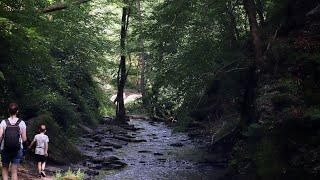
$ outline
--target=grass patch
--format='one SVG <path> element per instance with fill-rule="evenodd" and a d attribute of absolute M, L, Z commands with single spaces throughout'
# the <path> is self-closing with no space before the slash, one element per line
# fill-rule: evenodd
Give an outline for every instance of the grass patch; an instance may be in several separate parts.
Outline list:
<path fill-rule="evenodd" d="M 56 180 L 84 180 L 85 175 L 84 172 L 83 172 L 79 169 L 78 171 L 74 172 L 69 169 L 68 171 L 64 173 L 58 172 L 55 174 L 53 179 Z"/>

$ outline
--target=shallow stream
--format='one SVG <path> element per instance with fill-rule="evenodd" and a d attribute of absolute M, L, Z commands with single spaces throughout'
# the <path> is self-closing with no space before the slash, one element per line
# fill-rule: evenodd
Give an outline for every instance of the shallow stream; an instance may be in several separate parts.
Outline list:
<path fill-rule="evenodd" d="M 120 158 L 124 162 L 129 165 L 124 168 L 119 170 L 107 171 L 97 178 L 107 180 L 111 179 L 142 180 L 150 179 L 191 180 L 213 180 L 218 179 L 219 175 L 222 173 L 223 169 L 213 165 L 210 161 L 210 154 L 206 153 L 206 148 L 201 146 L 201 144 L 193 141 L 187 136 L 181 133 L 172 133 L 172 130 L 163 123 L 157 123 L 139 120 L 131 120 L 130 123 L 141 130 L 134 132 L 129 132 L 129 135 L 135 136 L 138 139 L 144 139 L 148 142 L 130 143 L 123 148 L 114 150 L 112 154 Z"/>

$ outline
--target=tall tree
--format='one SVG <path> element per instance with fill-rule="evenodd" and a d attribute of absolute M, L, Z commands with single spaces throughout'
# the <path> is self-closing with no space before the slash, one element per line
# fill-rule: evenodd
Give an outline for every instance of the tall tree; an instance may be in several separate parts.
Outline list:
<path fill-rule="evenodd" d="M 119 67 L 117 81 L 117 88 L 118 88 L 116 100 L 116 106 L 117 104 L 116 111 L 116 120 L 120 122 L 124 122 L 125 118 L 126 112 L 124 104 L 124 96 L 123 98 L 125 83 L 127 78 L 126 65 L 126 39 L 129 22 L 130 12 L 130 7 L 128 6 L 128 2 L 129 1 L 125 0 L 123 1 L 125 5 L 122 9 L 121 27 L 120 38 L 120 42 L 121 54 Z"/>
<path fill-rule="evenodd" d="M 254 1 L 252 0 L 243 0 L 244 5 L 246 12 L 248 16 L 250 28 L 251 35 L 253 39 L 253 44 L 254 44 L 256 60 L 258 63 L 259 64 L 263 64 L 263 58 L 262 45 L 261 36 L 259 30 L 256 14 L 256 10 Z"/>
<path fill-rule="evenodd" d="M 139 45 L 141 50 L 140 57 L 140 90 L 142 94 L 142 95 L 144 98 L 146 93 L 145 88 L 145 69 L 146 61 L 145 63 L 146 58 L 145 53 L 144 37 L 143 36 L 141 32 Z M 136 0 L 136 5 L 138 21 L 140 32 L 142 29 L 142 19 L 141 6 L 141 2 L 140 0 Z"/>
<path fill-rule="evenodd" d="M 244 7 L 246 11 L 249 21 L 251 36 L 252 36 L 255 53 L 255 58 L 251 63 L 248 71 L 246 84 L 245 85 L 245 89 L 244 98 L 242 106 L 241 118 L 242 122 L 241 121 L 242 128 L 246 128 L 249 123 L 253 122 L 257 118 L 255 106 L 256 96 L 255 88 L 257 87 L 258 79 L 258 74 L 257 72 L 262 68 L 264 63 L 263 60 L 262 43 L 257 21 L 255 5 L 254 0 L 243 0 Z"/>
<path fill-rule="evenodd" d="M 229 1 L 227 1 L 225 7 L 226 5 L 226 10 L 228 18 L 229 18 L 229 23 L 228 21 L 227 26 L 229 37 L 229 44 L 230 48 L 234 48 L 235 46 L 235 44 L 238 39 L 239 33 L 236 26 L 236 18 L 234 12 L 234 5 Z"/>

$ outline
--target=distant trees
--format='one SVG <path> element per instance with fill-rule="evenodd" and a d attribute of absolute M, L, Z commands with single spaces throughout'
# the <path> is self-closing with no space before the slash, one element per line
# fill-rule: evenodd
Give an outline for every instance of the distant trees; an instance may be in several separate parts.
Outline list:
<path fill-rule="evenodd" d="M 140 34 L 139 42 L 140 54 L 140 63 L 139 61 L 140 67 L 140 92 L 142 93 L 142 97 L 145 97 L 146 93 L 145 71 L 146 61 L 146 60 L 144 36 L 143 34 Z M 137 15 L 138 25 L 140 32 L 142 29 L 142 19 L 141 4 L 141 0 L 136 0 L 136 7 Z"/>

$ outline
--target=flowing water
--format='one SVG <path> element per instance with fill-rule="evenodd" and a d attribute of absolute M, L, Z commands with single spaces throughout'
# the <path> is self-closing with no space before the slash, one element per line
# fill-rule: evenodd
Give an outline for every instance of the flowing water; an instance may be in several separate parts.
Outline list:
<path fill-rule="evenodd" d="M 156 123 L 139 120 L 131 120 L 130 124 L 132 124 L 136 127 L 141 129 L 130 134 L 140 139 L 144 139 L 148 142 L 136 143 L 130 143 L 123 148 L 115 150 L 112 154 L 118 157 L 123 161 L 129 165 L 121 170 L 111 171 L 107 171 L 97 179 L 101 179 L 110 180 L 108 179 L 145 180 L 151 179 L 194 180 L 200 179 L 207 180 L 213 180 L 218 179 L 219 175 L 222 173 L 223 169 L 212 165 L 207 159 L 209 155 L 204 147 L 202 149 L 200 144 L 189 139 L 189 137 L 181 133 L 173 133 L 164 123 Z"/>

